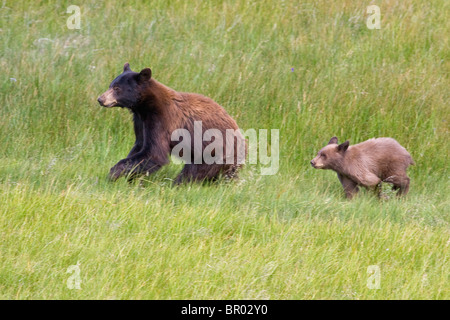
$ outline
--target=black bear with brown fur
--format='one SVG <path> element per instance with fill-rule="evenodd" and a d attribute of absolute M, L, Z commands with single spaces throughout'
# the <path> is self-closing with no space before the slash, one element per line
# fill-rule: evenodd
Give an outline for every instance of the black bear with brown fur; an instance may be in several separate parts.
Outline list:
<path fill-rule="evenodd" d="M 233 139 L 223 139 L 223 159 L 214 163 L 208 163 L 203 160 L 187 162 L 174 182 L 212 180 L 222 174 L 227 177 L 235 177 L 237 169 L 245 162 L 246 148 L 246 143 L 236 123 L 221 106 L 211 99 L 199 94 L 178 92 L 164 85 L 153 79 L 151 70 L 147 67 L 138 73 L 131 70 L 127 62 L 123 69 L 123 73 L 113 80 L 108 90 L 98 98 L 98 102 L 105 107 L 121 107 L 129 109 L 133 115 L 134 129 L 136 141 L 134 145 L 126 158 L 121 160 L 111 168 L 109 175 L 113 181 L 122 176 L 127 176 L 131 179 L 138 175 L 152 173 L 169 163 L 169 155 L 178 142 L 172 140 L 172 133 L 178 129 L 187 130 L 193 138 L 195 122 L 201 122 L 202 134 L 209 129 L 219 130 L 226 138 L 226 131 L 233 130 Z M 193 150 L 191 155 L 181 155 L 185 159 L 190 157 L 194 161 L 194 140 L 188 150 Z M 213 141 L 202 141 L 201 147 L 203 151 Z M 227 144 L 231 145 L 233 159 L 229 159 L 230 153 Z"/>

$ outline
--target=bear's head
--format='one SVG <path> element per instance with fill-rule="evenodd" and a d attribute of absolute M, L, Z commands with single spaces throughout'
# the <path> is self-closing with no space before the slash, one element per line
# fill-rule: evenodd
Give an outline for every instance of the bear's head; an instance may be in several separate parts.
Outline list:
<path fill-rule="evenodd" d="M 327 146 L 326 146 L 320 150 L 315 158 L 310 162 L 313 167 L 317 169 L 331 169 L 333 170 L 337 168 L 342 164 L 345 153 L 349 146 L 349 140 L 339 145 L 337 137 L 333 137 L 329 142 Z"/>
<path fill-rule="evenodd" d="M 132 109 L 141 101 L 145 86 L 148 85 L 151 78 L 151 70 L 148 68 L 143 69 L 140 73 L 134 72 L 130 69 L 129 63 L 125 63 L 122 74 L 115 78 L 111 83 L 108 90 L 98 97 L 98 101 L 101 106 L 108 107 L 119 107 Z"/>

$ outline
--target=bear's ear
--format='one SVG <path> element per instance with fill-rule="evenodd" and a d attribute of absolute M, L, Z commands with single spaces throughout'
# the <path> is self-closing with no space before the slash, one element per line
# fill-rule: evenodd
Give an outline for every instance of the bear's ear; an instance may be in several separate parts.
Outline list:
<path fill-rule="evenodd" d="M 343 143 L 339 145 L 338 146 L 338 151 L 343 152 L 344 152 L 348 149 L 349 145 L 349 141 L 348 140 Z"/>
<path fill-rule="evenodd" d="M 334 136 L 334 137 L 331 138 L 328 144 L 338 144 L 338 138 Z"/>
<path fill-rule="evenodd" d="M 152 73 L 150 68 L 144 68 L 139 74 L 139 80 L 143 81 L 147 81 L 150 80 Z"/>
<path fill-rule="evenodd" d="M 126 72 L 131 71 L 129 63 L 128 62 L 124 64 L 123 72 Z"/>

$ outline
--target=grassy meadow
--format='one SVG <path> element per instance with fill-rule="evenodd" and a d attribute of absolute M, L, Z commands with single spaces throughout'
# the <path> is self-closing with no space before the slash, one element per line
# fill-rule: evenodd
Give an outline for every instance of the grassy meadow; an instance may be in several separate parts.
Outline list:
<path fill-rule="evenodd" d="M 0 299 L 450 299 L 449 103 L 450 3 L 444 0 L 430 1 L 199 1 L 4 1 L 0 6 Z M 172 163 L 153 175 L 130 184 L 123 179 L 113 183 L 106 179 L 110 168 L 127 154 L 135 141 L 130 114 L 126 110 L 101 108 L 96 100 L 127 61 L 135 72 L 150 66 L 155 79 L 178 91 L 203 93 L 221 104 L 243 129 L 280 129 L 279 170 L 276 175 L 260 175 L 262 164 L 248 165 L 240 172 L 240 181 L 171 186 L 182 165 Z M 352 201 L 346 200 L 335 172 L 315 170 L 308 163 L 333 135 L 352 144 L 374 137 L 394 137 L 409 151 L 417 164 L 408 170 L 411 181 L 410 193 L 403 199 L 396 199 L 385 185 L 385 199 L 379 201 L 372 193 L 363 191 Z M 367 5 L 378 4 L 381 14 L 381 30 L 367 28 Z M 81 8 L 80 29 L 69 29 L 67 8 L 74 3 Z M 69 288 L 73 275 L 68 268 L 78 264 L 80 289 Z M 378 288 L 369 288 L 374 276 L 368 266 L 377 267 Z"/>

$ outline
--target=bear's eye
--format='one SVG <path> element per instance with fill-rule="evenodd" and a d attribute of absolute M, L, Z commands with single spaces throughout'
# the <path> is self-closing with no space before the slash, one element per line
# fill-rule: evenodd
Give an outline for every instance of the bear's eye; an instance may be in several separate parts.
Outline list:
<path fill-rule="evenodd" d="M 120 89 L 119 87 L 113 87 L 113 90 L 117 92 L 121 90 Z"/>
<path fill-rule="evenodd" d="M 328 158 L 327 157 L 325 154 L 321 154 L 321 155 L 323 158 L 324 159 Z"/>

